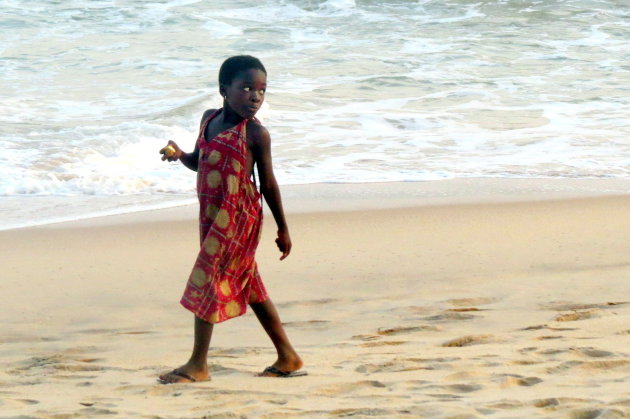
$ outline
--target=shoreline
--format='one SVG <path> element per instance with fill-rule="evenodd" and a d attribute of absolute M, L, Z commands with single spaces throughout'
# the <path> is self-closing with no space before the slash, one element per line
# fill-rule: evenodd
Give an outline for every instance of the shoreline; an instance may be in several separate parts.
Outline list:
<path fill-rule="evenodd" d="M 281 186 L 285 211 L 290 214 L 297 213 L 364 210 L 472 203 L 494 203 L 561 199 L 621 195 L 630 194 L 630 179 L 581 179 L 499 178 L 459 178 L 416 182 L 320 183 Z M 161 194 L 156 195 L 102 196 L 17 196 L 5 197 L 0 204 L 0 231 L 71 222 L 143 212 L 148 213 L 180 207 L 196 206 L 197 197 L 193 194 Z"/>

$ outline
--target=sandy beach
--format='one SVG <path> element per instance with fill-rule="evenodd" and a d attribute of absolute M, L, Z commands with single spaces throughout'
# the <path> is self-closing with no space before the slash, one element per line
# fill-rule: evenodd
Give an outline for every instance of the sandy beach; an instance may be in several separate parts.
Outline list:
<path fill-rule="evenodd" d="M 294 344 L 303 357 L 309 376 L 289 379 L 254 377 L 275 359 L 273 348 L 252 313 L 216 326 L 210 350 L 212 381 L 192 384 L 162 385 L 155 382 L 158 374 L 185 362 L 192 346 L 192 316 L 178 302 L 198 247 L 195 205 L 0 231 L 3 308 L 0 312 L 0 417 L 276 417 L 563 418 L 580 419 L 629 417 L 630 408 L 630 195 L 574 194 L 533 189 L 511 195 L 495 187 L 478 192 L 465 182 L 461 194 L 441 193 L 442 198 L 399 194 L 392 208 L 377 198 L 414 185 L 388 186 L 350 202 L 334 191 L 324 200 L 287 192 L 288 218 L 294 245 L 291 257 L 280 263 L 274 244 L 274 223 L 268 215 L 257 259 L 261 273 Z"/>

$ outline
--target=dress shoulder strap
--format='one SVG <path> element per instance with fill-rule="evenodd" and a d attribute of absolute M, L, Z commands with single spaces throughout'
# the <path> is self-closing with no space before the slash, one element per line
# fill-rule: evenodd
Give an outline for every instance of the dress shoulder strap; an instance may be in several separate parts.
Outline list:
<path fill-rule="evenodd" d="M 208 124 L 208 123 L 222 111 L 222 108 L 214 110 L 204 121 L 203 121 L 200 127 L 200 129 L 198 137 L 198 142 L 205 139 L 205 131 Z"/>

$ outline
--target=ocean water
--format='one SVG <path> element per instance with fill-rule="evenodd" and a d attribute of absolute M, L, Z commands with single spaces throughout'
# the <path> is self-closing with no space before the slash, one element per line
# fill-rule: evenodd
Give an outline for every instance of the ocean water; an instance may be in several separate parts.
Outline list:
<path fill-rule="evenodd" d="M 170 138 L 192 151 L 202 111 L 219 105 L 217 71 L 224 58 L 243 53 L 260 57 L 269 72 L 267 99 L 258 116 L 271 131 L 275 172 L 280 184 L 334 182 L 416 181 L 470 177 L 561 178 L 630 178 L 630 8 L 627 0 L 504 0 L 482 1 L 444 0 L 270 0 L 252 1 L 216 0 L 3 0 L 0 6 L 0 146 L 4 162 L 0 167 L 0 197 L 48 196 L 193 195 L 194 175 L 180 165 L 161 162 L 158 151 Z"/>

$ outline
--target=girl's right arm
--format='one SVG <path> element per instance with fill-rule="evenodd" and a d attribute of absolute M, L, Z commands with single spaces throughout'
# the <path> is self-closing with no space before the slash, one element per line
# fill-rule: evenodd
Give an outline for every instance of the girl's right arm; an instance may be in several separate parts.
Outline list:
<path fill-rule="evenodd" d="M 187 153 L 183 152 L 175 142 L 169 139 L 167 147 L 170 146 L 174 148 L 176 152 L 169 156 L 166 155 L 166 147 L 160 150 L 161 155 L 163 153 L 162 160 L 167 160 L 171 162 L 179 160 L 188 168 L 193 171 L 197 171 L 198 167 L 199 150 L 199 146 L 200 145 L 196 144 L 193 153 Z M 208 117 L 216 110 L 210 109 L 205 111 L 201 119 L 200 128 L 203 128 L 203 125 L 207 117 Z"/>
<path fill-rule="evenodd" d="M 160 150 L 160 153 L 163 154 L 162 161 L 167 160 L 171 162 L 179 160 L 188 168 L 194 171 L 197 171 L 198 165 L 199 152 L 199 148 L 198 143 L 195 147 L 194 151 L 191 153 L 187 153 L 183 152 L 175 142 L 169 139 L 167 147 L 170 146 L 174 148 L 175 152 L 171 156 L 167 156 L 165 151 L 166 147 Z"/>

